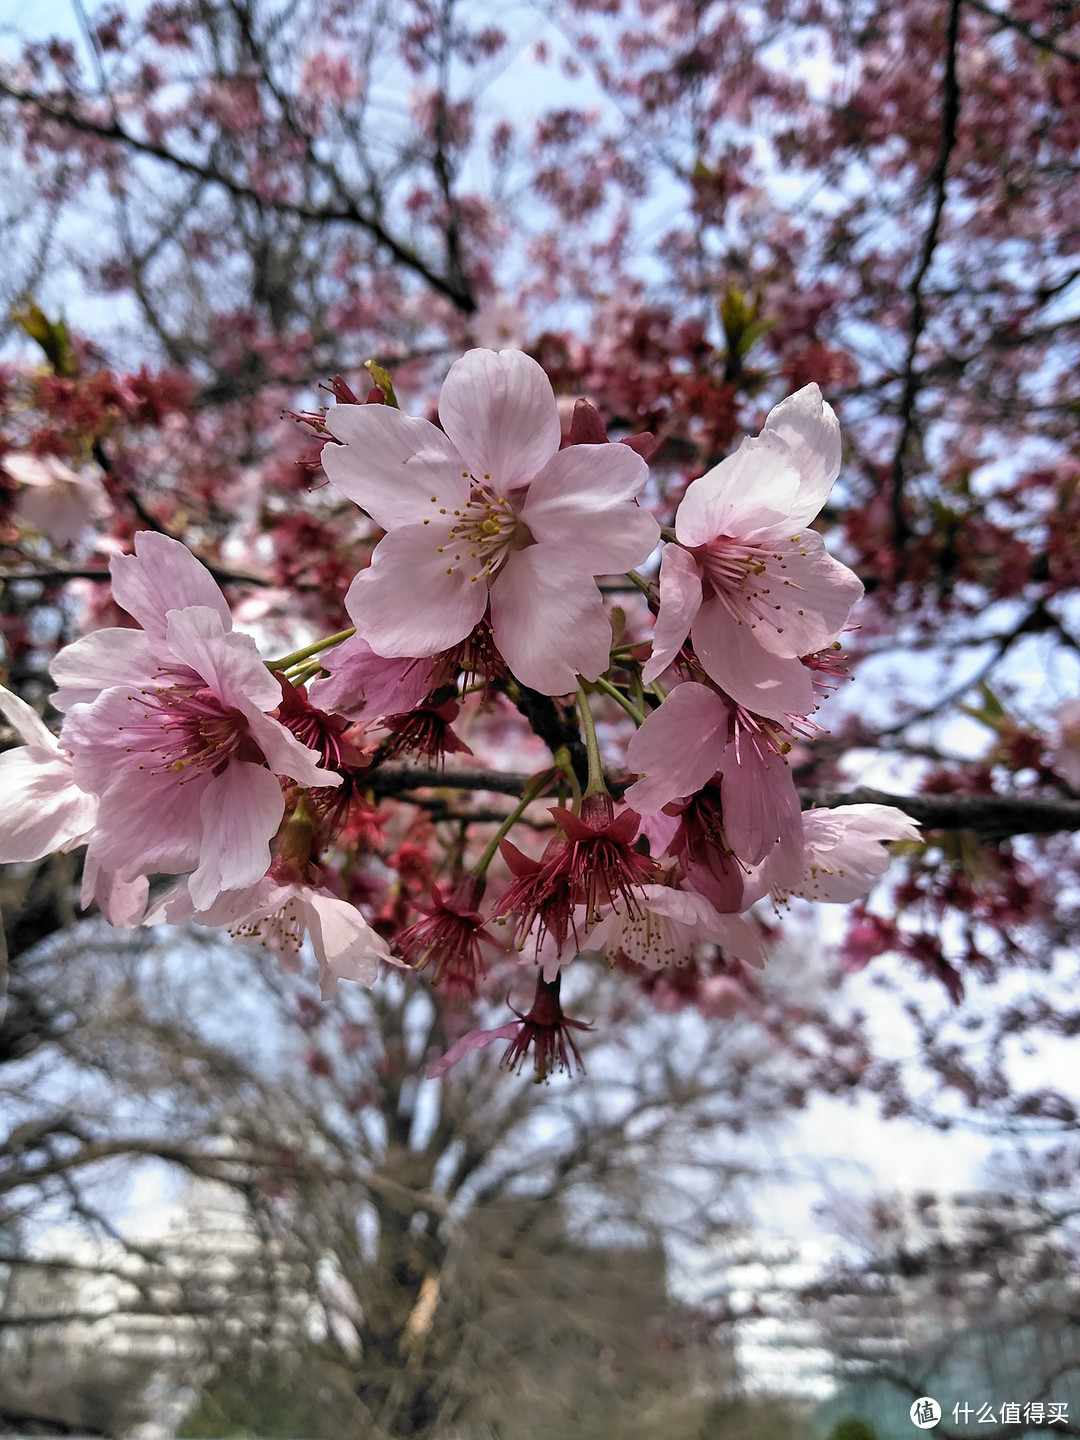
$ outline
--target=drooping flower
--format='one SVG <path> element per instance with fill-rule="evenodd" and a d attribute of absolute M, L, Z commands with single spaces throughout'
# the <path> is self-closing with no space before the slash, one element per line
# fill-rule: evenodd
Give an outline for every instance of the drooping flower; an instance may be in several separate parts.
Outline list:
<path fill-rule="evenodd" d="M 379 961 L 396 964 L 385 941 L 378 935 L 357 908 L 323 888 L 293 881 L 282 881 L 270 873 L 251 886 L 221 893 L 210 905 L 198 911 L 192 902 L 188 887 L 182 885 L 162 900 L 146 919 L 149 924 L 163 919 L 174 924 L 192 921 L 203 926 L 226 928 L 236 938 L 255 939 L 272 951 L 285 969 L 299 971 L 300 952 L 305 933 L 310 937 L 319 968 L 321 994 L 325 1000 L 335 992 L 339 979 L 350 980 L 370 988 L 379 976 Z"/>
<path fill-rule="evenodd" d="M 616 815 L 610 796 L 603 794 L 584 797 L 579 817 L 563 807 L 550 807 L 563 833 L 549 842 L 540 861 L 532 861 L 505 839 L 499 848 L 516 878 L 501 899 L 497 914 L 504 916 L 516 912 L 520 917 L 517 935 L 519 944 L 526 934 L 535 930 L 538 947 L 547 933 L 552 934 L 561 953 L 570 930 L 577 937 L 575 910 L 584 906 L 586 924 L 598 919 L 604 906 L 640 914 L 640 887 L 657 873 L 656 863 L 633 848 L 641 817 L 627 808 Z"/>
<path fill-rule="evenodd" d="M 595 680 L 609 664 L 610 624 L 594 576 L 623 571 L 644 562 L 659 539 L 659 525 L 635 503 L 648 475 L 645 463 L 626 445 L 574 445 L 560 451 L 560 423 L 553 390 L 541 367 L 521 352 L 472 350 L 452 366 L 440 395 L 441 429 L 387 406 L 336 406 L 326 416 L 326 425 L 341 444 L 325 446 L 322 463 L 330 480 L 388 532 L 351 587 L 345 603 L 361 637 L 382 656 L 431 656 L 462 642 L 489 611 L 494 642 L 516 679 L 544 693 L 560 695 L 576 688 L 578 675 Z"/>
<path fill-rule="evenodd" d="M 649 884 L 643 886 L 640 914 L 610 910 L 590 932 L 582 944 L 586 950 L 603 950 L 611 961 L 620 956 L 634 964 L 652 969 L 687 963 L 701 943 L 715 943 L 737 958 L 759 967 L 764 966 L 765 952 L 760 936 L 748 922 L 734 914 L 722 914 L 701 894 L 667 885 Z"/>
<path fill-rule="evenodd" d="M 807 526 L 822 506 L 839 471 L 841 452 L 837 420 L 816 385 L 808 385 L 773 409 L 760 436 L 745 438 L 738 451 L 689 486 L 675 518 L 676 543 L 665 546 L 660 575 L 660 602 L 651 657 L 642 674 L 647 683 L 658 676 L 673 660 L 689 634 L 703 670 L 733 699 L 757 715 L 780 721 L 809 714 L 814 704 L 811 676 L 798 658 L 824 649 L 838 637 L 863 589 L 856 575 L 826 552 L 821 536 Z"/>
<path fill-rule="evenodd" d="M 571 1031 L 592 1031 L 592 1024 L 565 1016 L 560 1001 L 561 975 L 557 974 L 552 982 L 539 975 L 532 1005 L 527 1013 L 516 1012 L 521 1024 L 504 1053 L 501 1064 L 520 1073 L 531 1049 L 536 1083 L 541 1083 L 556 1071 L 570 1073 L 575 1065 L 583 1073 L 585 1066 Z"/>
<path fill-rule="evenodd" d="M 282 702 L 279 684 L 262 663 L 252 638 L 233 632 L 227 604 L 207 571 L 180 543 L 152 532 L 139 532 L 135 555 L 112 558 L 114 598 L 142 624 L 142 632 L 123 629 L 96 631 L 62 650 L 51 667 L 60 687 L 55 703 L 69 708 L 59 742 L 72 753 L 75 784 L 98 798 L 98 812 L 89 850 L 94 862 L 125 880 L 154 871 L 194 871 L 189 882 L 195 907 L 206 910 L 220 891 L 245 888 L 265 873 L 270 860 L 269 845 L 285 810 L 278 774 L 312 787 L 337 785 L 341 777 L 319 767 L 317 756 L 267 713 Z"/>
<path fill-rule="evenodd" d="M 691 803 L 690 809 L 698 811 L 703 839 L 714 827 L 718 847 L 750 867 L 759 863 L 778 847 L 786 852 L 789 864 L 797 864 L 800 851 L 800 803 L 784 753 L 785 739 L 776 726 L 759 720 L 740 706 L 729 706 L 715 690 L 696 682 L 685 682 L 673 688 L 660 707 L 650 714 L 628 743 L 626 763 L 642 777 L 625 792 L 628 805 L 649 816 L 675 801 L 700 796 L 711 782 L 714 794 Z M 714 818 L 710 809 L 713 799 L 722 802 Z"/>
<path fill-rule="evenodd" d="M 765 864 L 760 876 L 748 883 L 749 893 L 756 899 L 771 889 L 779 900 L 789 894 L 813 901 L 847 903 L 866 895 L 876 880 L 886 872 L 890 861 L 888 842 L 921 839 L 918 825 L 898 807 L 867 803 L 805 811 L 801 817 L 805 851 L 802 873 L 795 875 Z"/>
<path fill-rule="evenodd" d="M 402 955 L 412 968 L 421 970 L 430 965 L 434 967 L 433 983 L 444 987 L 448 991 L 475 994 L 478 979 L 485 974 L 481 946 L 483 942 L 501 949 L 501 944 L 485 927 L 485 918 L 478 909 L 484 888 L 484 881 L 471 874 L 458 883 L 447 898 L 437 884 L 433 885 L 431 903 L 422 913 L 421 918 L 399 936 L 398 945 Z"/>

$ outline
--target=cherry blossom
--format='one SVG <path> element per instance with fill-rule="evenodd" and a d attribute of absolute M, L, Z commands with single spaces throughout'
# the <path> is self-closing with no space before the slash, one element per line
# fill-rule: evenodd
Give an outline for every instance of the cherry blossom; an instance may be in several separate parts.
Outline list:
<path fill-rule="evenodd" d="M 704 671 L 732 698 L 756 714 L 779 721 L 809 713 L 814 706 L 812 681 L 799 659 L 835 642 L 863 588 L 856 575 L 826 552 L 822 538 L 808 526 L 822 506 L 839 471 L 841 454 L 838 423 L 813 383 L 773 408 L 760 435 L 744 439 L 738 451 L 689 485 L 675 517 L 676 544 L 665 546 L 660 573 L 660 603 L 652 655 L 642 675 L 648 683 L 670 664 L 689 635 Z"/>
<path fill-rule="evenodd" d="M 700 944 L 707 942 L 720 945 L 727 953 L 758 967 L 764 966 L 765 952 L 761 938 L 752 925 L 738 915 L 719 913 L 704 895 L 666 885 L 648 884 L 641 888 L 640 910 L 637 914 L 611 909 L 589 933 L 583 945 L 583 949 L 605 951 L 610 961 L 620 956 L 633 963 L 651 969 L 686 963 Z"/>
<path fill-rule="evenodd" d="M 431 904 L 423 912 L 421 918 L 399 936 L 398 946 L 405 960 L 416 970 L 434 965 L 433 984 L 445 986 L 448 991 L 476 992 L 478 978 L 485 974 L 480 942 L 503 948 L 487 928 L 478 907 L 484 891 L 484 881 L 474 875 L 466 876 L 447 897 L 436 883 L 433 887 Z"/>
<path fill-rule="evenodd" d="M 519 351 L 472 350 L 453 365 L 441 390 L 439 413 L 443 429 L 384 405 L 339 405 L 330 410 L 324 423 L 340 443 L 323 448 L 323 465 L 332 482 L 388 532 L 350 588 L 346 604 L 359 634 L 377 654 L 389 657 L 434 655 L 464 640 L 488 611 L 495 644 L 517 680 L 546 694 L 563 694 L 575 689 L 578 675 L 594 680 L 608 667 L 611 627 L 594 576 L 626 570 L 643 562 L 658 542 L 659 526 L 636 502 L 648 476 L 645 464 L 628 446 L 574 445 L 560 451 L 560 419 L 551 385 L 540 365 Z"/>
<path fill-rule="evenodd" d="M 90 526 L 108 519 L 112 511 L 99 477 L 88 470 L 76 471 L 57 456 L 18 452 L 5 455 L 1 466 L 21 487 L 15 509 L 15 520 L 35 528 L 57 545 L 66 546 L 80 539 Z"/>
<path fill-rule="evenodd" d="M 750 866 L 761 862 L 778 846 L 791 857 L 798 858 L 800 802 L 783 751 L 786 741 L 776 727 L 759 722 L 739 706 L 731 706 L 709 686 L 689 681 L 676 686 L 634 734 L 627 747 L 627 765 L 642 776 L 626 793 L 627 804 L 649 816 L 674 801 L 697 795 L 718 775 L 721 795 L 723 841 L 720 847 Z"/>
<path fill-rule="evenodd" d="M 269 714 L 281 701 L 281 687 L 262 663 L 252 638 L 233 632 L 227 605 L 206 569 L 178 542 L 151 532 L 139 532 L 135 556 L 113 557 L 113 597 L 141 623 L 142 631 L 118 629 L 93 632 L 59 653 L 52 670 L 61 687 L 58 702 L 70 707 L 59 742 L 72 752 L 75 783 L 100 801 L 90 849 L 95 862 L 127 881 L 151 871 L 194 871 L 189 882 L 194 903 L 205 910 L 221 890 L 243 889 L 264 874 L 270 861 L 269 843 L 285 811 L 278 774 L 309 786 L 337 785 L 341 777 L 318 766 L 318 757 Z"/>
<path fill-rule="evenodd" d="M 907 814 L 895 807 L 872 803 L 862 803 L 807 811 L 801 816 L 805 853 L 801 875 L 766 862 L 757 876 L 747 882 L 747 896 L 756 899 L 770 890 L 779 901 L 790 895 L 818 902 L 846 903 L 864 897 L 889 866 L 888 842 L 903 840 L 920 841 L 920 829 Z"/>
<path fill-rule="evenodd" d="M 286 969 L 300 969 L 300 950 L 306 932 L 319 965 L 321 995 L 326 1000 L 335 992 L 339 980 L 350 980 L 370 988 L 379 976 L 379 962 L 396 964 L 387 944 L 354 906 L 323 888 L 293 881 L 284 882 L 269 873 L 253 885 L 221 893 L 209 906 L 196 910 L 187 886 L 180 886 L 160 902 L 148 916 L 146 924 L 165 920 L 175 924 L 190 920 L 203 926 L 227 928 L 235 937 L 255 939 L 271 950 Z"/>

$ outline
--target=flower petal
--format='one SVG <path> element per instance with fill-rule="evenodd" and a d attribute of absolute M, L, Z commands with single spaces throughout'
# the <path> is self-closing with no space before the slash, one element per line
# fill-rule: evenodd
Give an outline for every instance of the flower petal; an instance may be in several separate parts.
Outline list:
<path fill-rule="evenodd" d="M 320 966 L 320 985 L 324 1000 L 333 994 L 340 979 L 353 980 L 370 989 L 379 975 L 379 961 L 392 962 L 389 947 L 353 905 L 330 894 L 312 890 L 301 890 L 300 897 L 313 947 Z"/>
<path fill-rule="evenodd" d="M 0 711 L 25 744 L 43 751 L 50 755 L 55 754 L 58 750 L 57 740 L 33 707 L 5 687 L 0 686 Z"/>
<path fill-rule="evenodd" d="M 794 534 L 786 530 L 759 537 L 759 544 L 770 553 L 767 565 L 768 588 L 763 590 L 764 578 L 756 582 L 768 601 L 763 603 L 766 618 L 756 622 L 753 633 L 759 644 L 774 654 L 791 658 L 812 654 L 833 643 L 847 623 L 853 606 L 863 595 L 863 584 L 850 569 L 827 552 L 823 539 L 815 530 L 803 530 Z"/>
<path fill-rule="evenodd" d="M 15 748 L 0 754 L 0 793 L 3 797 L 3 825 L 0 829 L 0 864 L 38 860 L 55 851 L 70 847 L 84 840 L 93 825 L 97 808 L 96 798 L 79 789 L 73 782 L 71 763 L 66 755 L 33 746 Z"/>
<path fill-rule="evenodd" d="M 735 620 L 721 598 L 713 598 L 703 604 L 692 626 L 691 633 L 695 651 L 705 671 L 732 699 L 757 715 L 783 722 L 790 716 L 806 716 L 816 707 L 811 676 L 797 659 L 779 657 L 762 648 L 748 624 Z"/>
<path fill-rule="evenodd" d="M 321 655 L 322 664 L 330 673 L 328 677 L 312 681 L 307 688 L 313 706 L 357 722 L 370 723 L 377 718 L 404 713 L 416 707 L 430 690 L 433 671 L 430 661 L 424 657 L 387 658 L 378 655 L 357 635 Z"/>
<path fill-rule="evenodd" d="M 723 775 L 721 789 L 725 836 L 735 855 L 748 866 L 756 865 L 769 857 L 779 845 L 785 854 L 797 855 L 802 845 L 801 805 L 790 768 L 779 754 L 762 755 L 753 744 L 743 744 L 737 756 L 734 744 L 727 748 L 720 767 Z"/>
<path fill-rule="evenodd" d="M 207 607 L 195 605 L 170 611 L 166 628 L 167 645 L 172 654 L 202 677 L 208 686 L 224 703 L 242 708 L 246 700 L 264 711 L 276 708 L 282 698 L 279 684 L 260 659 L 256 643 L 250 636 L 228 631 L 217 613 Z"/>
<path fill-rule="evenodd" d="M 158 872 L 176 874 L 192 869 L 199 861 L 201 837 L 200 799 L 208 781 L 199 777 L 179 787 L 171 771 L 154 777 L 147 772 L 133 774 L 133 767 L 125 767 L 118 772 L 109 764 L 112 779 L 101 795 L 91 845 L 94 861 L 123 880 L 134 880 L 140 875 Z M 95 714 L 94 721 L 103 721 L 103 715 Z"/>
<path fill-rule="evenodd" d="M 687 546 L 703 545 L 720 536 L 743 537 L 752 531 L 786 521 L 798 491 L 800 480 L 792 451 L 783 439 L 771 432 L 763 432 L 759 437 L 746 437 L 736 452 L 690 484 L 677 511 L 675 525 L 677 540 Z"/>
<path fill-rule="evenodd" d="M 702 684 L 687 682 L 674 687 L 657 711 L 652 712 L 630 740 L 627 749 L 627 766 L 642 776 L 625 794 L 626 803 L 640 814 L 653 815 L 673 800 L 694 794 L 706 784 L 719 767 L 728 741 L 729 710 L 722 698 Z"/>
<path fill-rule="evenodd" d="M 490 479 L 491 486 L 500 494 L 535 477 L 560 447 L 561 429 L 555 397 L 549 379 L 540 365 L 520 351 L 473 349 L 452 365 L 439 397 L 439 415 L 443 427 L 477 480 Z"/>
<path fill-rule="evenodd" d="M 455 645 L 466 637 L 483 616 L 487 605 L 487 588 L 482 579 L 473 582 L 465 569 L 447 567 L 427 526 L 411 525 L 389 532 L 374 549 L 371 565 L 354 578 L 346 600 L 351 615 L 358 618 L 358 633 L 378 655 L 386 657 L 414 657 L 431 655 Z"/>
<path fill-rule="evenodd" d="M 144 631 L 124 628 L 104 628 L 83 636 L 60 650 L 49 665 L 50 672 L 59 687 L 50 701 L 59 711 L 66 711 L 78 703 L 93 703 L 105 689 L 118 686 L 140 689 L 160 682 L 162 677 L 160 665 L 161 649 Z"/>
<path fill-rule="evenodd" d="M 642 681 L 650 685 L 672 662 L 685 641 L 702 602 L 702 583 L 699 568 L 693 556 L 678 544 L 668 544 L 664 547 L 660 570 L 660 605 L 655 624 L 651 655 L 642 672 Z"/>
<path fill-rule="evenodd" d="M 574 445 L 554 455 L 530 484 L 520 515 L 538 542 L 558 544 L 567 558 L 592 575 L 622 572 L 645 562 L 659 541 L 659 525 L 653 517 L 632 502 L 646 484 L 648 470 L 641 458 L 622 445 Z"/>
<path fill-rule="evenodd" d="M 321 455 L 323 468 L 333 485 L 368 513 L 386 531 L 418 522 L 433 514 L 433 504 L 453 509 L 467 502 L 471 482 L 463 476 L 464 462 L 446 435 L 427 420 L 408 416 L 388 405 L 340 405 L 329 409 L 325 424 L 342 445 L 326 444 Z"/>
<path fill-rule="evenodd" d="M 431 1079 L 439 1078 L 467 1054 L 476 1049 L 487 1045 L 497 1040 L 510 1040 L 515 1038 L 520 1027 L 520 1021 L 514 1020 L 496 1028 L 469 1032 L 457 1040 L 441 1057 L 431 1064 L 426 1074 L 426 1078 Z"/>
<path fill-rule="evenodd" d="M 491 587 L 491 622 L 495 643 L 517 680 L 547 695 L 563 695 L 577 689 L 579 675 L 592 682 L 608 667 L 612 635 L 610 621 L 596 583 L 568 561 L 556 546 L 536 545 L 512 554 Z"/>
<path fill-rule="evenodd" d="M 791 449 L 800 479 L 798 492 L 788 517 L 795 527 L 806 525 L 818 514 L 827 499 L 840 470 L 842 454 L 839 424 L 831 406 L 824 402 L 818 385 L 811 382 L 773 408 L 766 420 L 763 433 L 774 433 L 786 442 Z"/>
<path fill-rule="evenodd" d="M 149 881 L 147 875 L 140 875 L 130 880 L 121 880 L 116 874 L 101 867 L 91 848 L 87 853 L 84 863 L 79 907 L 86 909 L 95 902 L 107 921 L 115 927 L 133 929 L 146 922 L 146 906 L 149 893 Z"/>
<path fill-rule="evenodd" d="M 340 785 L 342 777 L 337 771 L 321 768 L 319 755 L 290 732 L 281 723 L 250 705 L 244 705 L 244 709 L 251 737 L 261 750 L 271 771 L 276 775 L 286 776 L 305 786 L 324 787 Z"/>
<path fill-rule="evenodd" d="M 222 592 L 205 566 L 179 541 L 152 531 L 138 531 L 134 539 L 135 555 L 114 555 L 110 561 L 113 597 L 118 605 L 134 617 L 149 635 L 162 641 L 165 637 L 167 612 L 194 606 L 209 607 L 221 617 L 223 630 L 231 630 L 231 613 Z"/>
<path fill-rule="evenodd" d="M 270 842 L 284 814 L 284 798 L 278 781 L 268 769 L 245 761 L 231 761 L 220 775 L 214 776 L 202 791 L 200 810 L 203 831 L 198 867 L 189 879 L 190 897 L 198 910 L 208 909 L 221 890 L 239 889 L 253 884 L 265 873 L 270 863 Z"/>

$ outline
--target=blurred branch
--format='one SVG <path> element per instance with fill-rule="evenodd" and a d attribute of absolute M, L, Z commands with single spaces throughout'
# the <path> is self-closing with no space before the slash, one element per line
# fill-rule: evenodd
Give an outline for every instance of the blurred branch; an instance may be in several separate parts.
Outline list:
<path fill-rule="evenodd" d="M 177 170 L 213 183 L 234 195 L 248 200 L 262 210 L 272 210 L 294 215 L 316 224 L 344 223 L 354 225 L 365 231 L 399 263 L 419 277 L 433 290 L 451 301 L 463 314 L 470 315 L 476 311 L 476 303 L 469 289 L 462 290 L 450 279 L 433 270 L 415 251 L 395 238 L 378 218 L 363 211 L 353 199 L 343 194 L 338 203 L 320 204 L 261 194 L 253 186 L 226 173 L 218 167 L 174 152 L 165 145 L 134 135 L 115 120 L 99 121 L 73 110 L 54 104 L 45 96 L 19 88 L 0 78 L 0 95 L 35 108 L 43 116 L 62 126 L 121 145 L 133 152 L 162 162 Z"/>
<path fill-rule="evenodd" d="M 936 250 L 945 202 L 948 163 L 956 142 L 960 100 L 956 65 L 960 23 L 961 0 L 951 0 L 947 24 L 945 68 L 942 96 L 942 134 L 939 149 L 928 182 L 933 191 L 933 209 L 925 235 L 919 264 L 909 289 L 912 306 L 908 351 L 903 374 L 903 388 L 899 414 L 901 428 L 892 463 L 891 486 L 891 507 L 894 541 L 897 552 L 902 551 L 909 533 L 903 509 L 903 494 L 905 461 L 914 426 L 919 379 L 916 372 L 916 358 L 926 319 L 922 287 Z"/>

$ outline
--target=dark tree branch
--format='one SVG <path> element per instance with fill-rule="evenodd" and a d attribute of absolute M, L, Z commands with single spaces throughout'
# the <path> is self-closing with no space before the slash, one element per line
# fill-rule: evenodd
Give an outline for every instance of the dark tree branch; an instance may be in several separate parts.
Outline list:
<path fill-rule="evenodd" d="M 1035 32 L 1030 22 L 1019 18 L 1004 14 L 980 0 L 966 0 L 967 4 L 973 9 L 993 20 L 1002 28 L 1009 28 L 1015 30 L 1036 47 L 1074 64 L 1080 64 L 1080 54 L 1062 47 L 1051 38 Z"/>
<path fill-rule="evenodd" d="M 40 114 L 62 126 L 121 145 L 134 153 L 146 156 L 214 184 L 262 209 L 291 214 L 317 224 L 346 223 L 363 229 L 399 263 L 423 280 L 431 289 L 447 298 L 465 315 L 472 315 L 478 307 L 470 291 L 460 289 L 452 280 L 437 273 L 417 253 L 394 237 L 377 217 L 366 213 L 350 197 L 342 196 L 337 204 L 320 204 L 278 196 L 263 196 L 251 185 L 224 172 L 216 166 L 177 154 L 166 146 L 133 134 L 114 120 L 100 121 L 50 102 L 45 96 L 21 89 L 0 78 L 0 95 L 35 108 Z"/>
<path fill-rule="evenodd" d="M 892 464 L 891 483 L 891 508 L 894 542 L 898 551 L 902 551 L 909 534 L 903 504 L 905 460 L 913 432 L 919 379 L 916 370 L 917 353 L 926 322 L 926 314 L 922 286 L 933 259 L 938 240 L 945 202 L 948 164 L 957 137 L 960 97 L 956 65 L 960 24 L 961 0 L 951 0 L 947 24 L 945 68 L 942 96 L 942 132 L 940 146 L 928 182 L 933 194 L 933 207 L 918 266 L 909 289 L 912 306 L 908 350 L 903 375 L 903 389 L 899 412 L 901 428 Z"/>

